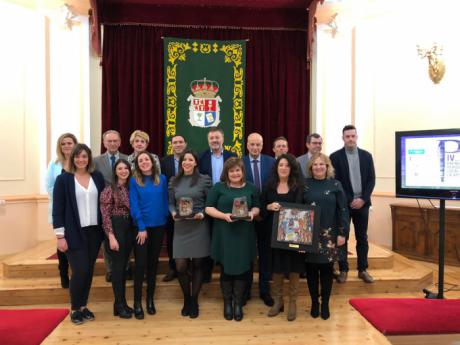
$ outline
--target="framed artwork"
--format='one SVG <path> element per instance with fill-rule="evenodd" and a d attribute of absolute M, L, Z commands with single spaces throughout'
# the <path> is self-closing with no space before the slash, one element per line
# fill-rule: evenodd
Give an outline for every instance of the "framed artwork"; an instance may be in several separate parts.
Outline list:
<path fill-rule="evenodd" d="M 320 208 L 316 206 L 300 204 L 286 203 L 280 202 L 281 207 L 279 211 L 274 213 L 271 244 L 272 248 L 277 248 L 297 251 L 314 252 L 318 252 L 319 223 L 320 219 Z"/>
<path fill-rule="evenodd" d="M 177 209 L 178 211 L 176 215 L 176 219 L 189 219 L 193 218 L 195 214 L 193 211 L 193 199 L 188 197 L 180 197 L 177 204 Z"/>
<path fill-rule="evenodd" d="M 242 197 L 234 198 L 233 203 L 231 218 L 231 219 L 236 220 L 246 220 L 250 219 L 248 205 L 247 200 L 245 196 Z"/>

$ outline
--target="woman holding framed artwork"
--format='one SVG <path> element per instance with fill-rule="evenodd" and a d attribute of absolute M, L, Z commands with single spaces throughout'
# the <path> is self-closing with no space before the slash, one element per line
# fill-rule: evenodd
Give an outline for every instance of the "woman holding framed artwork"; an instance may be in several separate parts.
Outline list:
<path fill-rule="evenodd" d="M 317 253 L 307 253 L 306 258 L 306 270 L 308 287 L 311 298 L 311 316 L 315 318 L 321 315 L 321 318 L 325 320 L 330 317 L 329 304 L 329 300 L 332 288 L 333 278 L 333 265 L 337 258 L 337 247 L 344 245 L 349 231 L 348 210 L 345 195 L 340 182 L 334 179 L 334 170 L 329 157 L 321 153 L 317 153 L 312 156 L 307 165 L 307 172 L 308 176 L 305 182 L 304 203 L 312 205 L 316 205 L 320 207 L 320 218 L 319 247 Z M 319 295 L 321 295 L 321 307 L 319 303 Z"/>
<path fill-rule="evenodd" d="M 299 204 L 303 202 L 303 181 L 300 168 L 294 156 L 290 154 L 282 154 L 277 159 L 273 168 L 272 176 L 268 183 L 264 188 L 261 199 L 262 213 L 266 227 L 266 231 L 271 232 L 273 228 L 274 213 L 280 210 L 280 202 L 296 203 Z M 305 255 L 295 251 L 274 248 L 272 251 L 272 274 L 273 280 L 272 289 L 275 303 L 269 311 L 268 316 L 272 317 L 277 315 L 284 310 L 283 293 L 284 277 L 289 276 L 289 306 L 287 316 L 287 321 L 292 321 L 296 319 L 296 303 L 298 294 L 299 274 L 305 272 Z"/>
<path fill-rule="evenodd" d="M 231 157 L 224 164 L 221 181 L 215 184 L 208 193 L 205 210 L 208 215 L 214 218 L 213 223 L 213 235 L 211 243 L 211 257 L 221 265 L 221 273 L 220 282 L 224 300 L 224 319 L 241 321 L 243 317 L 243 310 L 244 296 L 247 284 L 247 277 L 252 263 L 256 257 L 256 241 L 254 228 L 252 220 L 259 214 L 260 206 L 259 193 L 254 185 L 246 182 L 244 163 L 240 158 Z"/>
<path fill-rule="evenodd" d="M 169 209 L 174 220 L 173 257 L 175 259 L 178 278 L 184 297 L 184 304 L 180 315 L 195 318 L 199 315 L 198 297 L 203 280 L 203 259 L 210 255 L 210 231 L 208 222 L 204 214 L 204 210 L 207 193 L 212 184 L 209 176 L 200 174 L 198 170 L 198 156 L 193 150 L 184 150 L 179 159 L 179 170 L 178 175 L 172 178 L 169 184 Z"/>

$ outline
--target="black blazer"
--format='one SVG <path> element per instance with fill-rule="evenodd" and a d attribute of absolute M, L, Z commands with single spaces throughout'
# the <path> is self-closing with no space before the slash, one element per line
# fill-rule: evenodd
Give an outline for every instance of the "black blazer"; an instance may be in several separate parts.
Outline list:
<path fill-rule="evenodd" d="M 74 174 L 65 172 L 57 177 L 54 187 L 53 196 L 53 208 L 52 212 L 53 220 L 53 228 L 65 227 L 65 236 L 69 249 L 75 250 L 83 248 L 86 237 L 82 234 L 75 192 L 75 183 Z M 102 218 L 99 206 L 99 197 L 105 186 L 103 175 L 98 171 L 94 171 L 91 176 L 98 190 L 98 225 L 102 225 Z M 101 227 L 100 232 L 101 240 L 105 237 Z"/>
<path fill-rule="evenodd" d="M 211 155 L 211 151 L 210 149 L 200 154 L 199 162 L 199 170 L 201 174 L 207 175 L 212 178 L 212 170 Z M 238 157 L 235 153 L 225 150 L 223 152 L 224 163 L 228 158 L 233 157 Z"/>
<path fill-rule="evenodd" d="M 358 148 L 358 154 L 359 158 L 362 187 L 362 198 L 365 202 L 365 206 L 371 206 L 371 195 L 375 186 L 376 179 L 374 165 L 372 155 L 366 151 Z M 350 179 L 349 170 L 349 166 L 345 150 L 345 147 L 329 155 L 335 171 L 335 178 L 341 182 L 347 199 L 348 204 L 352 202 L 354 195 Z"/>
<path fill-rule="evenodd" d="M 169 155 L 164 157 L 161 161 L 161 172 L 166 176 L 168 184 L 171 177 L 175 176 L 175 174 L 174 155 Z"/>

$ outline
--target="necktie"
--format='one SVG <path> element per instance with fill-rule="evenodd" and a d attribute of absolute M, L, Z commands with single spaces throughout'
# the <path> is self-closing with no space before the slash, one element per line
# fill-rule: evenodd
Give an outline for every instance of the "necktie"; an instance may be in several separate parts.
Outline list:
<path fill-rule="evenodd" d="M 116 160 L 116 159 L 115 155 L 111 155 L 110 157 L 111 165 L 112 169 L 114 167 Z"/>
<path fill-rule="evenodd" d="M 258 164 L 258 160 L 253 160 L 253 165 L 254 181 L 255 185 L 260 192 L 261 190 L 261 184 L 259 171 Z"/>

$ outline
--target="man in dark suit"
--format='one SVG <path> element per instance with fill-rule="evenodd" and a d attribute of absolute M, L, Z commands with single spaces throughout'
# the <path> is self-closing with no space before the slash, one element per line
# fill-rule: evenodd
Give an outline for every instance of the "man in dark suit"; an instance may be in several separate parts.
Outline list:
<path fill-rule="evenodd" d="M 211 177 L 213 185 L 220 181 L 220 176 L 222 172 L 224 163 L 228 158 L 233 157 L 237 157 L 235 153 L 223 149 L 224 137 L 224 133 L 222 129 L 217 127 L 213 127 L 209 129 L 207 136 L 209 146 L 210 150 L 207 150 L 200 155 L 199 162 L 199 170 L 201 174 L 205 174 Z"/>
<path fill-rule="evenodd" d="M 307 172 L 306 170 L 307 164 L 313 154 L 320 152 L 321 152 L 322 148 L 322 139 L 320 135 L 316 133 L 312 133 L 312 134 L 306 136 L 306 143 L 307 153 L 298 157 L 297 156 L 297 161 L 301 167 L 302 173 L 304 177 L 307 177 Z"/>
<path fill-rule="evenodd" d="M 371 204 L 371 197 L 375 184 L 375 173 L 372 155 L 368 152 L 357 147 L 357 139 L 358 137 L 356 129 L 353 125 L 348 125 L 343 128 L 342 137 L 344 144 L 343 148 L 331 154 L 330 158 L 335 170 L 335 178 L 341 182 L 346 195 L 348 204 L 350 217 L 354 225 L 356 241 L 356 247 L 358 263 L 358 277 L 367 283 L 372 283 L 374 278 L 367 272 L 368 264 L 368 239 L 367 234 L 369 211 Z M 348 267 L 347 254 L 347 243 L 343 247 L 339 261 L 339 268 L 340 272 L 336 279 L 340 283 L 344 283 L 347 278 Z"/>
<path fill-rule="evenodd" d="M 181 135 L 177 134 L 171 138 L 171 145 L 173 154 L 169 155 L 165 157 L 161 160 L 161 169 L 162 173 L 166 176 L 168 183 L 172 177 L 177 175 L 179 171 L 179 160 L 180 156 L 185 149 L 187 145 L 186 139 Z M 175 264 L 175 260 L 173 258 L 173 249 L 174 227 L 174 221 L 170 215 L 168 218 L 166 225 L 167 245 L 168 254 L 169 258 L 169 269 L 167 273 L 163 278 L 163 281 L 166 282 L 173 280 L 177 277 L 177 273 Z"/>
<path fill-rule="evenodd" d="M 225 150 L 223 146 L 224 142 L 224 133 L 222 129 L 217 127 L 213 127 L 209 129 L 207 136 L 209 146 L 209 150 L 207 150 L 200 155 L 199 162 L 199 169 L 200 173 L 211 177 L 213 185 L 220 181 L 220 177 L 223 169 L 224 162 L 231 157 L 236 157 L 235 153 Z M 212 274 L 214 264 L 212 258 L 208 257 L 204 260 L 203 277 L 203 282 L 211 282 Z"/>
<path fill-rule="evenodd" d="M 273 157 L 261 153 L 263 146 L 263 137 L 257 133 L 251 133 L 247 139 L 247 145 L 248 155 L 243 157 L 246 173 L 246 180 L 255 184 L 260 193 L 262 189 L 269 179 L 275 162 Z M 270 273 L 269 260 L 271 248 L 270 249 L 271 230 L 264 227 L 260 219 L 256 219 L 255 224 L 257 238 L 258 250 L 259 284 L 259 291 L 260 297 L 267 306 L 272 306 L 274 301 L 270 294 L 270 287 L 269 283 L 270 277 Z M 247 295 L 249 299 L 253 279 L 252 270 L 249 278 Z"/>
<path fill-rule="evenodd" d="M 128 156 L 118 151 L 121 144 L 121 137 L 119 132 L 115 130 L 108 130 L 102 134 L 102 138 L 103 144 L 106 150 L 106 152 L 99 156 L 94 158 L 96 169 L 98 171 L 103 175 L 106 186 L 111 184 L 113 181 L 113 167 L 118 159 L 126 159 L 127 161 Z M 109 255 L 106 250 L 106 246 L 102 246 L 104 255 L 104 261 L 106 268 L 106 281 L 111 282 L 112 262 Z M 128 277 L 131 277 L 130 265 L 128 261 L 127 272 Z"/>

